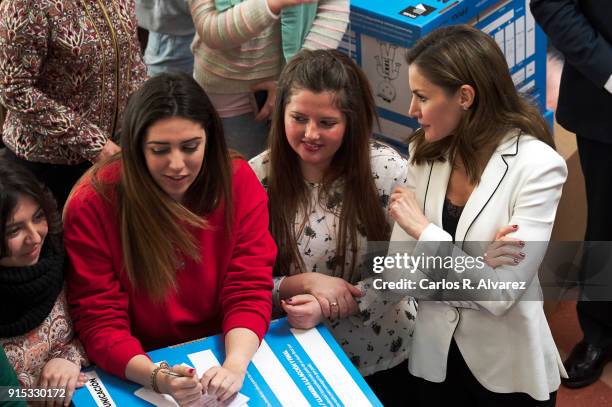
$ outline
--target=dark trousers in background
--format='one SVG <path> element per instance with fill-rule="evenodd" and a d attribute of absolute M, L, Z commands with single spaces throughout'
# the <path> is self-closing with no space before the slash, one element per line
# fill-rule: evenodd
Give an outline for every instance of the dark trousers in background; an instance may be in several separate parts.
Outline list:
<path fill-rule="evenodd" d="M 388 370 L 378 372 L 364 378 L 365 380 L 385 407 L 398 407 L 409 406 L 416 407 L 414 400 L 414 393 L 416 378 L 409 373 L 407 360 Z"/>
<path fill-rule="evenodd" d="M 435 383 L 419 378 L 415 378 L 417 382 L 415 390 L 418 401 L 417 405 L 423 407 L 545 407 L 554 407 L 556 403 L 556 392 L 550 393 L 550 399 L 545 401 L 538 401 L 523 393 L 496 393 L 488 390 L 480 384 L 474 376 L 465 362 L 454 339 L 453 339 L 449 350 L 446 380 L 441 383 Z M 415 403 L 406 403 L 405 405 L 413 405 Z"/>
<path fill-rule="evenodd" d="M 51 164 L 27 161 L 18 157 L 9 149 L 5 147 L 4 152 L 4 156 L 8 159 L 12 161 L 17 165 L 23 166 L 36 176 L 39 180 L 47 186 L 54 196 L 57 202 L 58 210 L 61 211 L 72 188 L 85 171 L 91 167 L 91 163 L 87 162 L 75 165 L 69 165 Z"/>
<path fill-rule="evenodd" d="M 584 335 L 584 341 L 602 347 L 612 346 L 612 301 L 604 301 L 604 299 L 612 299 L 612 253 L 610 249 L 612 245 L 612 227 L 612 144 L 589 140 L 577 135 L 577 142 L 581 166 L 584 175 L 587 199 L 587 225 L 585 241 L 597 241 L 602 243 L 586 243 L 587 249 L 583 255 L 580 274 L 581 292 L 581 299 L 577 305 L 578 316 Z"/>
<path fill-rule="evenodd" d="M 144 55 L 145 50 L 147 46 L 148 41 L 148 37 L 149 31 L 141 27 L 137 27 L 137 34 L 138 40 L 140 45 L 141 55 Z"/>

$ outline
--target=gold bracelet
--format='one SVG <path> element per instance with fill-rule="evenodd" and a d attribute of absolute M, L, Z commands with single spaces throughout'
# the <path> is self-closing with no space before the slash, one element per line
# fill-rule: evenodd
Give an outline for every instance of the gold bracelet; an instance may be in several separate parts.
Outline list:
<path fill-rule="evenodd" d="M 169 366 L 167 362 L 164 361 L 152 371 L 151 376 L 150 382 L 151 384 L 151 388 L 157 393 L 161 393 L 158 386 L 157 381 L 157 374 L 161 369 L 169 370 Z"/>
<path fill-rule="evenodd" d="M 157 384 L 157 372 L 158 374 L 159 370 L 164 369 L 162 366 L 157 366 L 152 372 L 151 374 L 151 378 L 150 383 L 151 383 L 151 387 L 156 393 L 160 393 L 160 391 Z"/>

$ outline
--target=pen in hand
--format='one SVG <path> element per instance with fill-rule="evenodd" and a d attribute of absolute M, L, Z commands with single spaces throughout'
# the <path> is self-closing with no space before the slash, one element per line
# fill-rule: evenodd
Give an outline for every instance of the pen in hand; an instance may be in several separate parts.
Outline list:
<path fill-rule="evenodd" d="M 158 393 L 169 394 L 180 405 L 184 405 L 189 404 L 198 400 L 202 397 L 202 385 L 197 377 L 195 368 L 184 365 L 175 365 L 171 369 L 167 362 L 160 362 L 157 371 L 163 374 L 159 375 L 160 380 L 158 388 L 153 375 L 151 382 L 152 384 L 152 389 Z"/>
<path fill-rule="evenodd" d="M 164 361 L 160 363 L 160 365 L 163 369 L 160 371 L 164 374 L 168 376 L 177 377 L 179 378 L 184 377 L 191 377 L 191 372 L 192 374 L 195 369 L 191 368 L 190 369 L 189 371 L 190 375 L 183 375 L 175 372 L 171 370 L 171 368 L 167 362 Z"/>
<path fill-rule="evenodd" d="M 169 370 L 165 370 L 165 369 L 160 371 L 167 376 L 180 377 L 187 377 L 176 373 Z"/>

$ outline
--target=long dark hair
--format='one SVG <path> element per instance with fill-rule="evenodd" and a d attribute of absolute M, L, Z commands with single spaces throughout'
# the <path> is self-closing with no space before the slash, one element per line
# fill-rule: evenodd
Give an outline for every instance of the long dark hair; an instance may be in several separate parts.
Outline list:
<path fill-rule="evenodd" d="M 197 261 L 201 260 L 197 241 L 189 229 L 208 227 L 205 216 L 220 205 L 224 204 L 226 227 L 230 229 L 232 222 L 232 173 L 230 159 L 225 142 L 221 120 L 205 92 L 190 75 L 178 74 L 159 74 L 144 83 L 141 88 L 130 97 L 124 114 L 121 136 L 121 146 L 122 178 L 117 186 L 122 245 L 125 268 L 128 276 L 134 285 L 159 298 L 165 294 L 168 288 L 175 288 L 175 276 L 180 254 L 184 254 Z M 168 196 L 157 184 L 148 171 L 143 149 L 145 138 L 149 128 L 154 122 L 170 117 L 180 117 L 199 123 L 205 131 L 206 137 L 205 151 L 202 167 L 193 183 L 186 192 L 184 202 L 180 203 Z M 97 185 L 99 191 L 105 186 Z M 96 180 L 94 167 L 94 186 Z"/>
<path fill-rule="evenodd" d="M 376 115 L 373 96 L 367 79 L 361 70 L 349 57 L 335 50 L 303 50 L 290 60 L 280 75 L 270 134 L 270 172 L 268 176 L 268 186 L 271 233 L 279 248 L 275 272 L 281 274 L 306 271 L 297 247 L 295 225 L 296 213 L 305 213 L 310 200 L 307 186 L 298 163 L 300 159 L 288 143 L 284 123 L 285 109 L 293 94 L 300 90 L 308 90 L 315 93 L 332 92 L 338 109 L 346 116 L 346 128 L 342 143 L 323 177 L 320 198 L 330 199 L 333 187 L 339 181 L 343 197 L 340 210 L 334 275 L 352 282 L 359 278 L 356 268 L 357 234 L 362 234 L 370 240 L 387 240 L 390 232 L 372 175 L 370 156 L 370 140 Z M 345 267 L 348 249 L 353 252 L 352 261 L 349 267 Z"/>
<path fill-rule="evenodd" d="M 503 138 L 513 129 L 518 129 L 539 139 L 554 148 L 554 143 L 551 131 L 536 107 L 518 94 L 509 72 L 505 57 L 493 38 L 479 30 L 466 25 L 457 25 L 440 28 L 433 31 L 418 41 L 407 53 L 407 63 L 416 66 L 421 74 L 430 82 L 440 87 L 449 95 L 455 94 L 461 86 L 466 84 L 472 86 L 476 92 L 474 102 L 463 117 L 453 137 L 447 137 L 437 142 L 429 143 L 425 140 L 423 131 L 418 130 L 411 136 L 410 141 L 415 143 L 411 156 L 413 163 L 419 164 L 438 160 L 442 161 L 459 153 L 471 182 L 475 184 L 479 182 L 482 172 L 493 152 Z"/>
<path fill-rule="evenodd" d="M 47 240 L 56 246 L 61 246 L 61 242 L 60 238 L 62 230 L 61 220 L 57 211 L 57 207 L 56 202 L 51 192 L 47 189 L 26 169 L 18 165 L 13 161 L 6 158 L 0 152 L 0 236 L 3 240 L 0 244 L 0 258 L 9 256 L 6 235 L 6 224 L 15 210 L 19 200 L 20 196 L 27 196 L 33 199 L 42 209 L 47 221 L 49 230 Z M 59 247 L 55 247 L 55 249 L 62 249 Z"/>

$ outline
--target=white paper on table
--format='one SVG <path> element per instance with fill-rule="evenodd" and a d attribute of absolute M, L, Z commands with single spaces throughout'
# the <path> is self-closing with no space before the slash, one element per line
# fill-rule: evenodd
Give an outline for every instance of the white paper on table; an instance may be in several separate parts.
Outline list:
<path fill-rule="evenodd" d="M 189 353 L 188 357 L 194 366 L 199 378 L 211 367 L 220 366 L 219 361 L 211 350 L 206 350 L 190 354 Z M 210 404 L 206 404 L 206 406 L 216 406 L 239 407 L 244 406 L 249 400 L 250 398 L 241 393 L 238 393 L 228 401 L 222 403 L 217 401 L 216 402 L 216 397 L 204 394 L 201 400 L 206 398 Z"/>
<path fill-rule="evenodd" d="M 199 352 L 193 353 L 188 355 L 189 360 L 191 361 L 195 368 L 199 377 L 200 377 L 209 369 L 216 366 L 220 366 L 219 361 L 211 350 L 205 350 Z"/>
<path fill-rule="evenodd" d="M 199 401 L 195 403 L 190 405 L 190 407 L 246 407 L 249 400 L 249 398 L 241 393 L 237 393 L 230 399 L 223 402 L 217 401 L 216 397 L 205 394 L 201 397 Z"/>
<path fill-rule="evenodd" d="M 143 387 L 134 392 L 134 395 L 158 407 L 178 407 L 178 405 L 175 401 L 170 395 L 157 393 L 149 389 Z"/>
<path fill-rule="evenodd" d="M 240 393 L 239 393 L 230 400 L 223 402 L 219 402 L 216 397 L 204 394 L 199 400 L 189 405 L 191 407 L 238 407 L 245 406 L 249 399 L 249 398 Z M 178 407 L 178 405 L 174 399 L 169 395 L 156 393 L 149 389 L 143 387 L 136 391 L 134 394 L 144 400 L 158 407 Z"/>
<path fill-rule="evenodd" d="M 242 393 L 238 393 L 228 400 L 223 402 L 219 402 L 216 397 L 205 394 L 197 401 L 191 404 L 190 407 L 244 407 L 250 399 Z M 138 397 L 158 407 L 178 407 L 178 403 L 170 395 L 157 393 L 150 389 L 143 387 L 133 393 Z M 209 350 L 187 355 L 196 368 L 196 372 L 199 378 L 207 370 L 211 367 L 220 365 L 213 353 Z M 182 365 L 188 367 L 192 367 L 184 363 Z M 191 355 L 197 355 L 194 359 Z"/>

